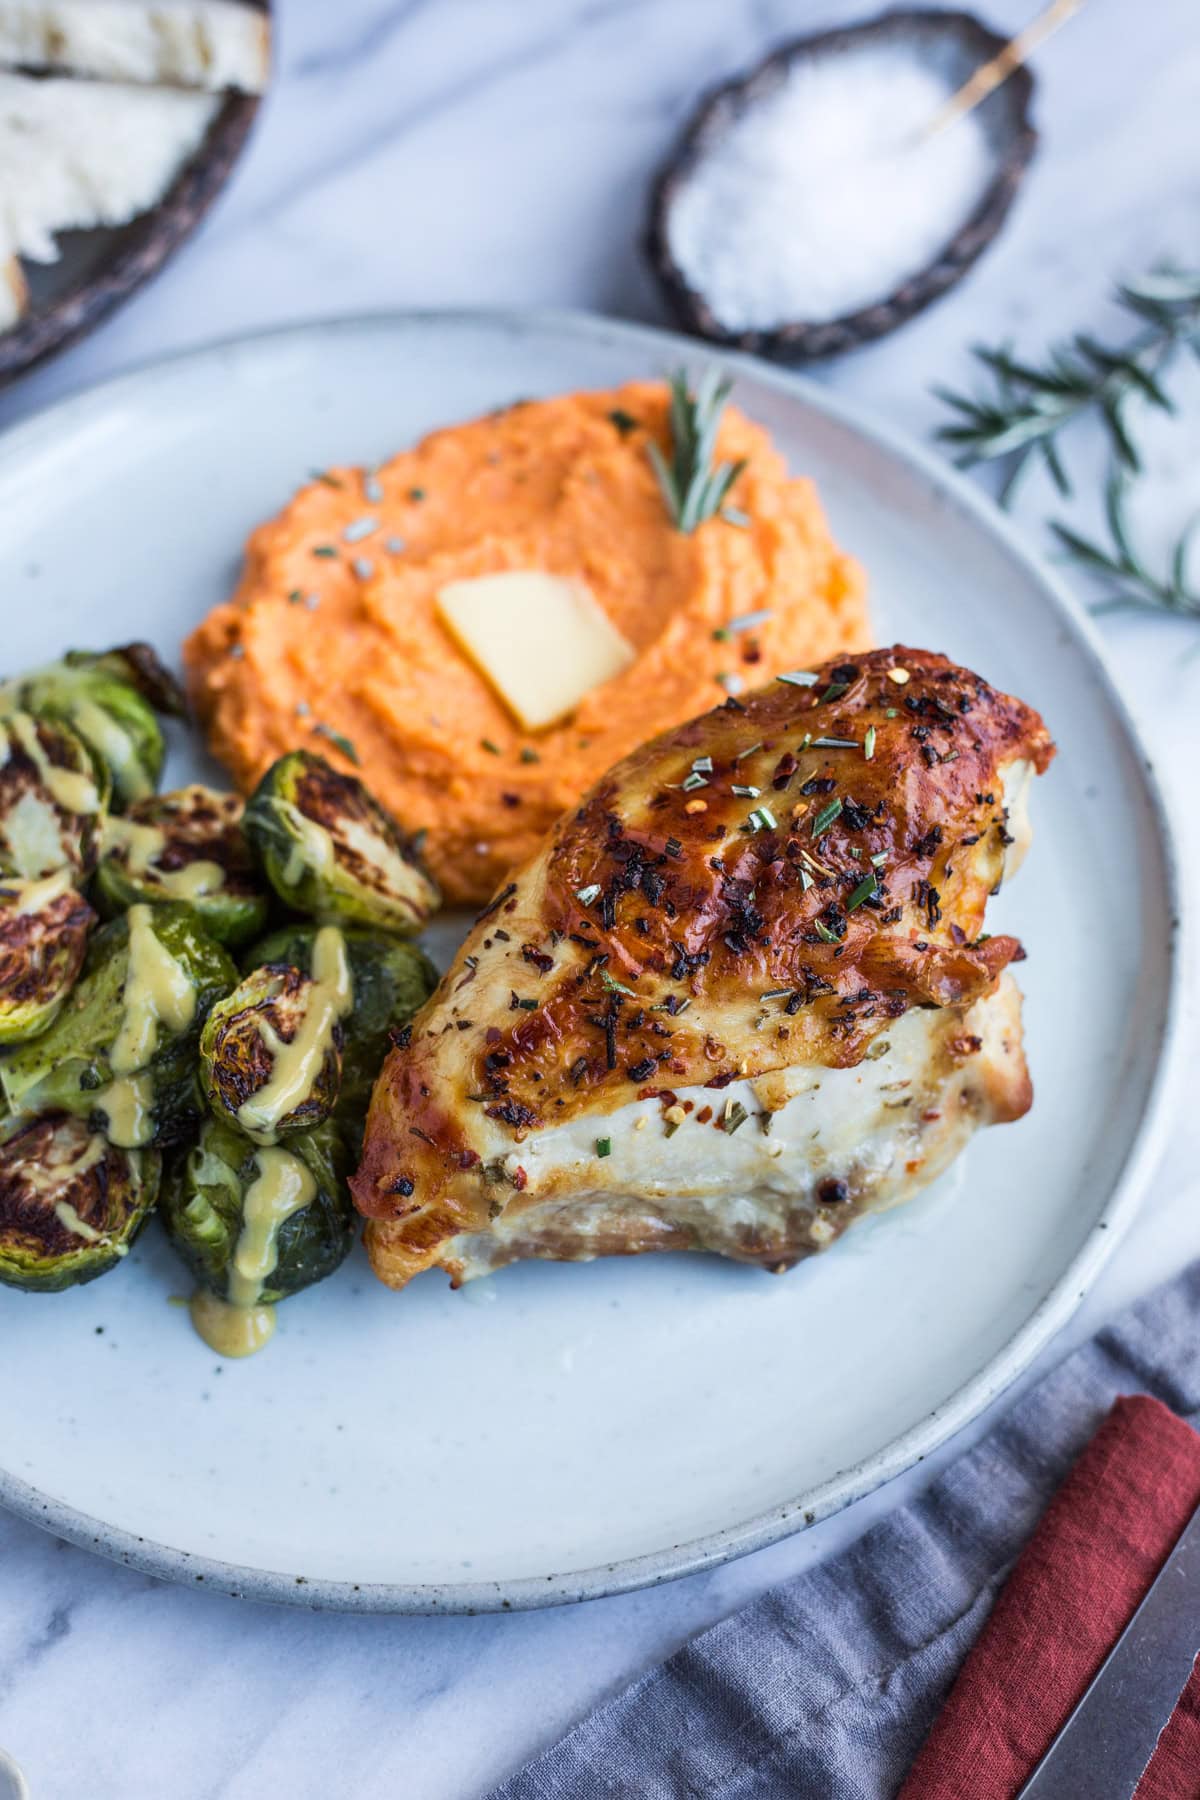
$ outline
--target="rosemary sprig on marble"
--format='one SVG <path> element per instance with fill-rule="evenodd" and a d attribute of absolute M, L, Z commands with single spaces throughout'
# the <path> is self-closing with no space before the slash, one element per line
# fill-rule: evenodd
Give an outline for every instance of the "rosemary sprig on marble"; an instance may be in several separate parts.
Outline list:
<path fill-rule="evenodd" d="M 1177 540 L 1171 552 L 1165 573 L 1154 574 L 1133 542 L 1125 504 L 1130 477 L 1115 461 L 1106 485 L 1105 514 L 1110 542 L 1106 546 L 1086 538 L 1062 522 L 1054 521 L 1051 528 L 1069 557 L 1106 582 L 1110 591 L 1091 608 L 1097 612 L 1124 610 L 1167 612 L 1191 618 L 1200 618 L 1200 591 L 1188 578 L 1188 549 L 1200 523 L 1200 515 L 1193 519 Z"/>
<path fill-rule="evenodd" d="M 692 390 L 686 370 L 679 370 L 669 378 L 672 451 L 669 465 L 658 445 L 650 441 L 646 448 L 676 528 L 689 534 L 701 523 L 719 513 L 731 487 L 746 466 L 745 461 L 712 463 L 720 421 L 732 384 L 714 370 L 706 371 Z"/>
<path fill-rule="evenodd" d="M 955 448 L 961 466 L 995 461 L 1007 466 L 1002 498 L 1006 501 L 1033 460 L 1040 456 L 1061 494 L 1072 492 L 1060 449 L 1064 429 L 1086 413 L 1098 416 L 1108 431 L 1116 466 L 1135 473 L 1141 461 L 1126 420 L 1126 406 L 1134 397 L 1169 413 L 1175 409 L 1163 381 L 1176 350 L 1189 345 L 1200 354 L 1200 272 L 1163 268 L 1118 287 L 1116 298 L 1141 328 L 1125 344 L 1109 345 L 1084 332 L 1051 349 L 1043 365 L 1021 360 L 1009 347 L 976 347 L 975 354 L 993 378 L 992 392 L 972 397 L 939 387 L 934 392 L 960 416 L 938 429 L 938 438 Z"/>

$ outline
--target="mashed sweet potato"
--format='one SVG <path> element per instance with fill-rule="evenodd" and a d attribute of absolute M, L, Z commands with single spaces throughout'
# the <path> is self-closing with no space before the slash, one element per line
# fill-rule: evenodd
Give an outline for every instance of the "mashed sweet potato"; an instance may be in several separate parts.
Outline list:
<path fill-rule="evenodd" d="M 341 766 L 352 749 L 367 783 L 409 831 L 424 830 L 426 858 L 452 904 L 485 900 L 511 867 L 529 856 L 544 830 L 601 772 L 646 738 L 719 702 L 733 675 L 747 686 L 870 642 L 860 568 L 833 543 L 812 483 L 790 477 L 765 432 L 730 407 L 722 420 L 718 456 L 749 461 L 728 498 L 734 519 L 714 518 L 686 536 L 673 525 L 647 456 L 648 435 L 668 451 L 667 389 L 659 383 L 518 404 L 475 422 L 438 431 L 374 472 L 335 468 L 298 492 L 282 512 L 250 535 L 241 585 L 188 639 L 184 653 L 190 693 L 215 753 L 245 790 L 280 753 L 307 744 Z M 534 736 L 520 730 L 485 678 L 451 640 L 435 611 L 436 594 L 448 581 L 530 568 L 584 582 L 637 654 L 630 668 L 590 693 L 566 721 Z M 768 610 L 763 622 L 726 634 L 728 623 Z"/>

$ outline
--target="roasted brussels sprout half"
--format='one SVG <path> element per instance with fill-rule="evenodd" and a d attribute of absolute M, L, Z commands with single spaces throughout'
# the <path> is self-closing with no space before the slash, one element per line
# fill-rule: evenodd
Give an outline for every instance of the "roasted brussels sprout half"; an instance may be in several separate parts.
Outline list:
<path fill-rule="evenodd" d="M 79 882 L 89 875 L 96 859 L 107 798 L 107 778 L 97 772 L 83 743 L 74 732 L 60 723 L 17 709 L 0 717 L 0 874 L 37 879 L 67 867 Z"/>
<path fill-rule="evenodd" d="M 263 929 L 269 906 L 241 828 L 243 804 L 239 796 L 195 785 L 135 802 L 124 815 L 110 818 L 105 824 L 95 882 L 97 902 L 108 917 L 138 902 L 157 904 L 172 900 L 187 902 L 213 938 L 228 944 L 239 944 Z"/>
<path fill-rule="evenodd" d="M 161 1160 L 157 1152 L 118 1149 L 80 1118 L 56 1111 L 34 1117 L 22 1116 L 0 1124 L 0 1282 L 32 1291 L 58 1291 L 101 1276 L 124 1256 L 157 1197 Z"/>
<path fill-rule="evenodd" d="M 255 968 L 210 1014 L 200 1037 L 201 1081 L 212 1109 L 261 1145 L 275 1143 L 281 1135 L 308 1129 L 330 1115 L 337 1101 L 341 1077 L 344 1036 L 341 1022 L 353 1005 L 352 979 L 343 937 L 340 929 L 327 925 L 314 934 L 309 971 L 286 962 Z"/>
<path fill-rule="evenodd" d="M 63 660 L 7 681 L 0 690 L 0 710 L 22 709 L 42 719 L 67 725 L 84 744 L 96 766 L 104 771 L 117 810 L 154 793 L 161 772 L 166 749 L 154 706 L 141 689 L 137 672 L 126 651 L 96 655 L 86 652 L 70 652 Z"/>
<path fill-rule="evenodd" d="M 195 1074 L 199 1031 L 213 1004 L 236 985 L 237 973 L 225 950 L 206 934 L 188 907 L 172 902 L 158 907 L 138 905 L 94 934 L 72 1001 L 39 1038 L 11 1050 L 0 1064 L 0 1084 L 12 1111 L 62 1109 L 94 1120 L 112 1142 L 126 1148 L 185 1141 L 193 1133 L 202 1108 Z"/>
<path fill-rule="evenodd" d="M 273 887 L 288 906 L 318 918 L 370 925 L 404 936 L 419 933 L 439 904 L 439 892 L 399 827 L 356 778 L 337 771 L 321 757 L 305 750 L 283 756 L 268 770 L 247 804 L 243 825 Z"/>
<path fill-rule="evenodd" d="M 187 1154 L 172 1158 L 164 1184 L 160 1213 L 172 1243 L 201 1284 L 221 1299 L 240 1307 L 271 1304 L 326 1277 L 342 1263 L 355 1238 L 355 1217 L 346 1186 L 347 1160 L 338 1128 L 330 1121 L 290 1138 L 284 1147 L 260 1147 L 220 1119 L 207 1119 L 196 1144 Z"/>
<path fill-rule="evenodd" d="M 0 877 L 0 1044 L 19 1042 L 35 1036 L 51 1024 L 77 980 L 84 961 L 88 932 L 97 915 L 74 887 L 66 870 L 38 880 Z"/>
<path fill-rule="evenodd" d="M 353 994 L 352 1010 L 344 1020 L 345 1038 L 338 1115 L 351 1124 L 364 1116 L 375 1080 L 388 1051 L 390 1031 L 407 1023 L 436 987 L 439 977 L 435 966 L 419 947 L 381 932 L 349 926 L 341 931 L 350 965 Z M 280 929 L 258 942 L 246 955 L 257 963 L 290 963 L 311 974 L 313 945 L 318 929 L 312 925 L 298 924 Z"/>

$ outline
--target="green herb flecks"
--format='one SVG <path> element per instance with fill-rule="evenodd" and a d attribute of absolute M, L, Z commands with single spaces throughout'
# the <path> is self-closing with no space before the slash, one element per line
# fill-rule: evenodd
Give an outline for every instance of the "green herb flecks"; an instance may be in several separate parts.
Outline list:
<path fill-rule="evenodd" d="M 480 738 L 480 747 L 486 752 L 492 755 L 499 756 L 502 754 L 501 748 L 492 740 L 488 738 Z"/>
<path fill-rule="evenodd" d="M 878 892 L 878 880 L 873 872 L 861 880 L 854 889 L 846 903 L 846 913 L 852 912 L 869 900 L 875 897 Z"/>
<path fill-rule="evenodd" d="M 863 752 L 865 760 L 873 760 L 877 739 L 877 733 L 875 725 L 869 725 L 864 735 L 863 746 Z"/>
<path fill-rule="evenodd" d="M 736 635 L 752 630 L 769 620 L 773 615 L 773 608 L 764 608 L 730 619 L 725 626 L 715 629 L 712 635 L 715 641 L 727 641 Z"/>
<path fill-rule="evenodd" d="M 354 744 L 349 737 L 326 724 L 317 721 L 311 728 L 313 733 L 324 738 L 356 766 L 360 766 L 360 757 Z"/>
<path fill-rule="evenodd" d="M 626 996 L 635 997 L 633 989 L 617 980 L 605 970 L 601 970 L 601 982 L 605 989 L 611 992 L 618 992 Z"/>
<path fill-rule="evenodd" d="M 817 838 L 827 831 L 840 815 L 843 809 L 843 801 L 839 798 L 834 798 L 825 804 L 814 817 L 812 823 L 812 837 Z"/>
<path fill-rule="evenodd" d="M 670 405 L 671 459 L 669 463 L 656 443 L 648 442 L 647 451 L 672 520 L 678 530 L 688 535 L 720 511 L 729 491 L 746 466 L 744 459 L 734 463 L 712 462 L 719 425 L 732 384 L 730 379 L 708 369 L 692 390 L 686 370 L 679 370 L 670 377 Z"/>
<path fill-rule="evenodd" d="M 612 1143 L 610 1138 L 599 1138 L 595 1140 L 595 1153 L 598 1158 L 608 1157 L 611 1153 L 612 1147 Z"/>
<path fill-rule="evenodd" d="M 745 1123 L 749 1116 L 747 1109 L 737 1100 L 731 1100 L 727 1104 L 722 1123 L 722 1128 L 727 1134 L 731 1135 L 739 1129 L 741 1125 Z"/>
<path fill-rule="evenodd" d="M 775 679 L 783 684 L 801 687 L 810 687 L 815 686 L 819 678 L 816 674 L 808 671 L 797 670 L 778 674 Z"/>

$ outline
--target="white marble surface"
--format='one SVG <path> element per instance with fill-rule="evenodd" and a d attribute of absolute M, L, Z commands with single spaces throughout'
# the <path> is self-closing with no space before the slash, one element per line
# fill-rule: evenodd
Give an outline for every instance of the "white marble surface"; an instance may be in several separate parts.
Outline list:
<path fill-rule="evenodd" d="M 698 91 L 790 33 L 859 15 L 862 0 L 401 0 L 281 0 L 279 80 L 238 178 L 199 236 L 155 284 L 93 338 L 0 399 L 0 426 L 114 370 L 211 337 L 284 320 L 395 306 L 504 303 L 559 304 L 657 319 L 658 305 L 637 248 L 646 183 Z M 249 1796 L 475 1796 L 697 1628 L 846 1542 L 931 1474 L 928 1464 L 835 1520 L 737 1565 L 654 1592 L 526 1617 L 427 1620 L 315 1616 L 244 1605 L 163 1586 L 0 1517 L 0 1740 L 26 1767 L 35 1800 L 240 1800 Z M 1196 132 L 1200 55 L 1191 0 L 1095 0 L 1037 59 L 1042 149 L 1004 236 L 960 290 L 890 340 L 817 374 L 920 436 L 941 416 L 929 383 L 968 379 L 967 344 L 1011 335 L 1033 350 L 1064 327 L 1109 325 L 1108 281 L 1168 253 L 1195 262 L 1200 211 Z M 1200 826 L 1187 797 L 1200 683 L 1200 626 L 1122 617 L 1103 627 L 1173 797 L 1187 871 L 1200 872 Z M 1200 1250 L 1199 1120 L 1187 1105 L 1138 1223 L 1053 1355 Z M 1154 476 L 1136 515 L 1154 545 L 1200 504 L 1200 374 L 1191 370 L 1185 420 L 1147 422 Z M 1015 29 L 1035 10 L 1033 0 L 988 0 L 991 20 Z M 1050 497 L 1031 486 L 1019 510 L 1037 541 Z M 1099 446 L 1083 429 L 1074 447 L 1081 474 L 1098 467 Z"/>

